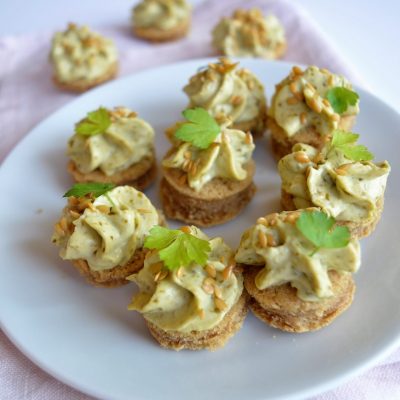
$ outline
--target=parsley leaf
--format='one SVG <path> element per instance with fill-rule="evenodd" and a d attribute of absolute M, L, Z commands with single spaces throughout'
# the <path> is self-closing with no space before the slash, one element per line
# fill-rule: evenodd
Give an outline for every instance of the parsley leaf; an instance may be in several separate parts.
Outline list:
<path fill-rule="evenodd" d="M 180 230 L 173 230 L 159 226 L 153 226 L 145 240 L 144 247 L 151 249 L 157 249 L 159 252 L 159 256 L 167 268 L 171 270 L 184 266 L 188 266 L 190 263 L 194 262 L 201 266 L 206 264 L 211 247 L 207 240 L 200 239 L 190 233 L 186 233 Z"/>
<path fill-rule="evenodd" d="M 362 145 L 355 145 L 360 135 L 353 133 L 340 130 L 335 130 L 333 134 L 332 140 L 330 144 L 330 149 L 335 148 L 339 150 L 349 159 L 356 161 L 368 161 L 373 159 L 374 155 L 370 152 L 366 146 Z"/>
<path fill-rule="evenodd" d="M 317 252 L 321 248 L 339 248 L 347 246 L 350 240 L 350 233 L 348 228 L 344 226 L 338 226 L 334 227 L 335 221 L 334 217 L 330 217 L 322 211 L 303 211 L 296 222 L 296 226 L 304 236 L 316 246 L 315 250 L 311 254 L 311 256 Z"/>
<path fill-rule="evenodd" d="M 359 97 L 357 93 L 344 87 L 336 87 L 329 89 L 326 95 L 327 99 L 330 103 L 335 112 L 340 114 L 344 113 L 347 109 L 349 105 L 353 106 L 357 104 Z"/>
<path fill-rule="evenodd" d="M 207 149 L 220 132 L 220 127 L 214 118 L 204 109 L 199 107 L 197 108 L 184 110 L 182 114 L 188 121 L 184 123 L 175 131 L 175 137 L 183 141 L 188 142 L 201 149 Z"/>
<path fill-rule="evenodd" d="M 77 183 L 72 186 L 62 197 L 68 197 L 72 196 L 77 197 L 83 197 L 88 194 L 92 194 L 95 198 L 104 194 L 115 187 L 115 185 L 111 183 L 98 183 L 92 182 L 94 183 Z"/>
<path fill-rule="evenodd" d="M 109 113 L 106 108 L 101 107 L 97 110 L 88 113 L 86 118 L 80 122 L 75 126 L 75 133 L 86 136 L 91 136 L 99 134 L 104 133 L 111 124 L 111 119 Z"/>

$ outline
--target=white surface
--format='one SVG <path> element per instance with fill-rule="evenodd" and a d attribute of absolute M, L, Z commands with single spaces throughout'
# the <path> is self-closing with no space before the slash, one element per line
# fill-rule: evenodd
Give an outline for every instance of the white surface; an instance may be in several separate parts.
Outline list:
<path fill-rule="evenodd" d="M 397 47 L 400 39 L 400 1 L 394 0 L 367 1 L 363 0 L 337 0 L 333 1 L 321 0 L 291 0 L 297 4 L 303 6 L 312 16 L 356 69 L 364 80 L 371 91 L 399 110 L 400 104 L 398 93 L 400 93 L 400 81 L 397 77 L 400 69 L 400 52 Z M 129 24 L 130 9 L 137 0 L 115 0 L 111 1 L 99 0 L 37 0 L 33 1 L 21 0 L 0 0 L 0 35 L 27 33 L 43 30 L 55 30 L 63 28 L 68 20 L 95 26 L 125 26 Z M 194 5 L 203 0 L 191 0 Z M 244 6 L 247 1 L 243 0 Z"/>
<path fill-rule="evenodd" d="M 362 141 L 375 153 L 377 160 L 388 158 L 393 168 L 386 195 L 384 215 L 374 235 L 362 242 L 363 265 L 356 276 L 357 292 L 352 307 L 327 328 L 314 333 L 298 335 L 284 333 L 270 328 L 249 315 L 242 329 L 223 349 L 216 352 L 174 352 L 161 349 L 150 337 L 140 315 L 126 310 L 135 285 L 112 289 L 94 288 L 85 284 L 68 262 L 62 262 L 50 242 L 52 227 L 65 203 L 61 196 L 71 182 L 65 171 L 65 145 L 74 122 L 100 104 L 111 107 L 122 104 L 132 108 L 155 127 L 157 134 L 156 144 L 158 155 L 162 156 L 169 147 L 162 131 L 178 118 L 187 101 L 180 89 L 198 67 L 210 61 L 203 59 L 157 69 L 112 82 L 82 96 L 51 116 L 31 132 L 7 158 L 0 171 L 0 184 L 5 193 L 0 197 L 1 242 L 0 319 L 2 327 L 20 349 L 45 370 L 61 380 L 89 394 L 108 399 L 221 399 L 245 399 L 298 398 L 329 389 L 374 363 L 398 344 L 400 332 L 400 301 L 398 260 L 400 256 L 397 200 L 400 196 L 399 161 L 397 153 L 399 142 L 397 131 L 400 117 L 377 99 L 360 90 L 362 109 L 355 131 L 363 132 Z M 212 236 L 223 235 L 228 243 L 236 247 L 243 230 L 255 222 L 257 217 L 279 209 L 280 184 L 274 161 L 265 142 L 257 142 L 256 154 L 258 194 L 242 215 L 230 223 L 206 231 Z M 241 61 L 262 79 L 268 93 L 272 93 L 273 85 L 289 73 L 289 64 Z M 157 184 L 147 193 L 158 206 Z M 377 133 L 385 132 L 384 141 Z M 149 94 L 143 99 L 143 91 Z"/>

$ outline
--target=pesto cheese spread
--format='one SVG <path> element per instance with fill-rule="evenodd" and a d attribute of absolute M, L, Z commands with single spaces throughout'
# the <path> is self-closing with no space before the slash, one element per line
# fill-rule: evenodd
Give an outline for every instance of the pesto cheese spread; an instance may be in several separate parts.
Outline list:
<path fill-rule="evenodd" d="M 106 38 L 97 33 L 90 31 L 87 26 L 78 27 L 74 24 L 70 24 L 65 32 L 57 32 L 53 37 L 50 57 L 56 78 L 61 82 L 73 82 L 81 80 L 89 82 L 105 76 L 117 62 L 118 55 L 117 50 L 112 40 Z"/>
<path fill-rule="evenodd" d="M 137 117 L 137 114 L 126 108 L 118 108 L 113 111 L 109 111 L 111 118 L 111 124 L 103 133 L 89 136 L 76 133 L 69 140 L 68 145 L 67 154 L 76 165 L 77 169 L 83 173 L 88 173 L 98 169 L 108 176 L 112 175 L 127 168 L 136 163 L 139 163 L 144 157 L 153 157 L 154 145 L 154 129 L 145 121 Z"/>
<path fill-rule="evenodd" d="M 331 270 L 342 272 L 356 272 L 360 265 L 360 248 L 358 240 L 351 240 L 346 247 L 338 248 L 321 248 L 314 253 L 315 247 L 298 229 L 293 218 L 287 218 L 291 213 L 284 212 L 273 216 L 273 223 L 268 224 L 272 219 L 267 217 L 246 231 L 243 235 L 235 258 L 237 262 L 249 265 L 256 265 L 262 267 L 256 276 L 255 283 L 259 290 L 281 285 L 288 283 L 297 290 L 297 296 L 303 301 L 318 301 L 332 296 L 332 285 L 328 273 Z M 267 237 L 267 246 L 259 237 Z"/>
<path fill-rule="evenodd" d="M 129 186 L 121 186 L 115 188 L 103 195 L 96 198 L 91 205 L 85 209 L 81 215 L 75 215 L 67 206 L 64 210 L 63 218 L 73 225 L 71 232 L 61 234 L 56 230 L 51 241 L 60 246 L 60 257 L 65 260 L 76 260 L 81 259 L 86 260 L 90 268 L 94 271 L 99 271 L 125 265 L 131 258 L 136 250 L 143 247 L 145 237 L 151 228 L 159 222 L 158 213 L 148 198 L 144 194 Z M 75 216 L 72 219 L 71 214 Z"/>
<path fill-rule="evenodd" d="M 143 269 L 128 278 L 137 284 L 140 292 L 134 296 L 128 309 L 140 312 L 149 321 L 164 330 L 184 332 L 199 331 L 211 329 L 219 324 L 232 307 L 236 304 L 243 291 L 242 277 L 231 272 L 226 274 L 227 266 L 233 256 L 233 252 L 224 242 L 221 238 L 210 239 L 197 228 L 192 226 L 190 233 L 201 239 L 209 240 L 211 248 L 205 268 L 193 262 L 189 265 L 182 266 L 178 269 L 168 270 L 164 268 L 157 251 L 151 251 L 146 257 Z"/>

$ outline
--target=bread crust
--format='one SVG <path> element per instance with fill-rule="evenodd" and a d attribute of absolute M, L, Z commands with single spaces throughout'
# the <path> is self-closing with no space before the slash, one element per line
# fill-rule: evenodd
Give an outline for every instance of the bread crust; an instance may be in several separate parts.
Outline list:
<path fill-rule="evenodd" d="M 86 278 L 87 282 L 99 287 L 114 287 L 121 286 L 130 282 L 125 278 L 128 276 L 139 271 L 143 266 L 145 257 L 148 250 L 144 248 L 141 248 L 136 250 L 131 259 L 127 264 L 109 269 L 99 271 L 95 271 L 90 268 L 86 260 L 80 259 L 76 260 L 72 260 L 72 263 L 79 273 Z"/>
<path fill-rule="evenodd" d="M 126 169 L 109 176 L 108 177 L 105 173 L 98 169 L 89 173 L 84 174 L 78 170 L 75 163 L 71 160 L 69 162 L 67 166 L 68 171 L 76 182 L 90 182 L 113 183 L 117 185 L 124 185 L 126 184 L 132 186 L 141 191 L 148 187 L 155 180 L 157 173 L 157 169 L 155 160 L 154 150 L 151 155 L 144 158 L 139 162 L 132 165 Z"/>
<path fill-rule="evenodd" d="M 284 156 L 291 153 L 293 145 L 300 143 L 308 144 L 320 150 L 322 149 L 326 142 L 331 137 L 328 135 L 320 135 L 313 125 L 297 133 L 291 137 L 288 137 L 286 133 L 276 122 L 274 118 L 268 116 L 267 121 L 267 126 L 270 132 L 270 137 L 271 149 L 277 161 Z M 339 124 L 339 129 L 350 130 L 354 124 L 356 117 L 354 116 L 341 117 Z"/>
<path fill-rule="evenodd" d="M 359 239 L 369 236 L 373 232 L 377 225 L 380 219 L 383 209 L 384 203 L 384 199 L 382 196 L 376 203 L 377 210 L 373 218 L 369 219 L 364 222 L 346 221 L 336 221 L 336 224 L 340 226 L 347 226 L 350 232 L 352 238 Z M 288 211 L 292 211 L 297 210 L 293 200 L 293 196 L 282 189 L 281 192 L 281 205 L 284 210 Z"/>
<path fill-rule="evenodd" d="M 186 36 L 190 28 L 191 22 L 189 18 L 180 24 L 173 28 L 168 30 L 164 30 L 155 28 L 145 28 L 141 27 L 133 26 L 132 31 L 134 35 L 142 39 L 152 42 L 156 43 L 161 42 L 173 41 Z"/>
<path fill-rule="evenodd" d="M 146 323 L 151 334 L 159 343 L 163 347 L 178 351 L 183 349 L 196 350 L 207 349 L 212 351 L 224 346 L 233 335 L 240 329 L 247 314 L 248 310 L 247 304 L 248 298 L 247 292 L 244 289 L 242 295 L 233 307 L 229 311 L 218 325 L 211 329 L 202 331 L 194 331 L 187 333 L 183 333 L 176 331 L 164 331 L 152 323 L 146 320 Z"/>
<path fill-rule="evenodd" d="M 329 298 L 316 302 L 309 302 L 301 300 L 297 296 L 297 290 L 288 283 L 283 285 L 276 286 L 262 290 L 258 289 L 255 284 L 255 278 L 260 268 L 253 266 L 248 266 L 244 268 L 244 282 L 245 288 L 251 297 L 249 305 L 251 310 L 259 319 L 275 328 L 290 332 L 300 333 L 317 330 L 329 324 L 349 307 L 353 300 L 355 289 L 355 285 L 350 273 L 341 273 L 334 271 L 329 271 L 329 276 L 332 283 L 333 296 Z"/>
<path fill-rule="evenodd" d="M 164 211 L 167 217 L 179 220 L 202 227 L 208 227 L 224 223 L 232 219 L 239 214 L 250 201 L 254 195 L 256 190 L 253 180 L 255 169 L 254 160 L 247 165 L 247 176 L 245 180 L 241 181 L 235 181 L 222 178 L 216 178 L 206 184 L 199 193 L 195 191 L 187 185 L 187 183 L 182 184 L 182 177 L 185 177 L 180 169 L 163 168 L 164 177 L 161 182 L 160 187 L 160 194 Z"/>
<path fill-rule="evenodd" d="M 80 79 L 75 81 L 69 82 L 64 82 L 59 80 L 55 74 L 53 77 L 53 81 L 56 86 L 62 90 L 81 93 L 86 91 L 98 85 L 114 78 L 118 73 L 119 66 L 117 62 L 112 64 L 107 72 L 101 76 L 95 79 L 89 81 L 84 79 Z"/>

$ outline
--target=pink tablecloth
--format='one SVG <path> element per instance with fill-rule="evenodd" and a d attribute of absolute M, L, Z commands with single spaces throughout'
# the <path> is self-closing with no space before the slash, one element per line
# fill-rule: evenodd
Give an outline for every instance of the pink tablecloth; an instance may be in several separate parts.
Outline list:
<path fill-rule="evenodd" d="M 105 29 L 97 28 L 104 34 L 114 38 L 120 51 L 121 75 L 129 74 L 142 69 L 191 58 L 213 56 L 214 52 L 210 46 L 210 31 L 222 15 L 228 15 L 238 7 L 261 7 L 265 12 L 276 14 L 282 21 L 286 29 L 289 45 L 286 60 L 306 64 L 315 64 L 343 74 L 355 83 L 363 85 L 362 80 L 347 60 L 343 59 L 333 44 L 304 12 L 286 1 L 248 0 L 209 0 L 204 2 L 194 10 L 193 28 L 189 37 L 178 42 L 159 45 L 151 45 L 131 37 L 128 25 Z M 77 96 L 60 92 L 51 83 L 51 69 L 47 62 L 51 32 L 25 36 L 0 38 L 0 162 L 7 155 L 15 144 L 37 123 L 56 109 Z M 66 386 L 39 369 L 15 348 L 2 332 L 0 332 L 0 399 L 48 400 L 59 399 L 89 399 L 91 398 Z M 400 350 L 367 372 L 343 386 L 315 398 L 319 400 L 376 399 L 400 399 Z"/>

